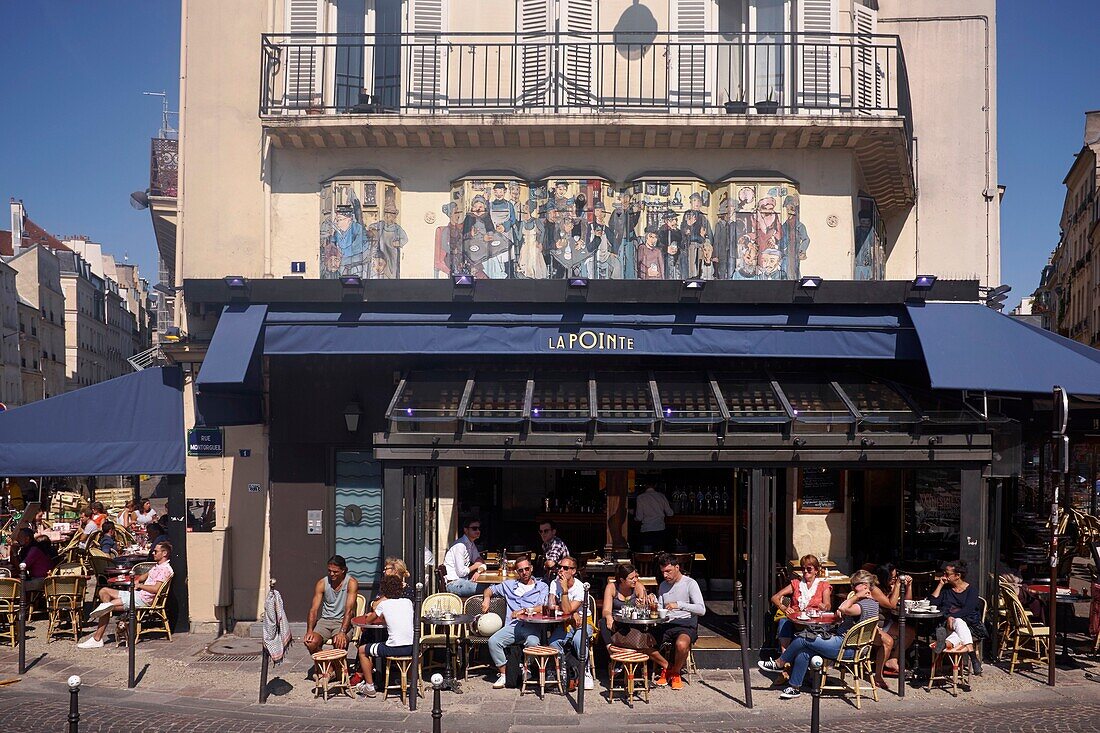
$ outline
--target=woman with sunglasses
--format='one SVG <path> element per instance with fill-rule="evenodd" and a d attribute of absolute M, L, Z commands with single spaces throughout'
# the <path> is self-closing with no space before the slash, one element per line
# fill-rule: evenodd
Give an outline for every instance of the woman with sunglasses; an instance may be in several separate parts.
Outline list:
<path fill-rule="evenodd" d="M 639 579 L 639 575 L 634 566 L 629 563 L 624 563 L 617 566 L 615 578 L 609 579 L 605 588 L 602 608 L 603 612 L 599 622 L 599 631 L 601 639 L 606 646 L 612 645 L 649 653 L 651 659 L 660 670 L 667 668 L 669 663 L 657 649 L 652 635 L 634 627 L 622 626 L 616 629 L 614 618 L 626 604 L 644 606 L 649 602 L 645 586 Z"/>
<path fill-rule="evenodd" d="M 818 558 L 810 553 L 800 558 L 801 578 L 792 579 L 790 584 L 783 587 L 771 598 L 771 603 L 785 615 L 786 606 L 782 600 L 789 597 L 792 604 L 801 611 L 817 610 L 823 612 L 830 611 L 832 607 L 832 589 L 830 584 L 821 577 L 821 567 Z M 785 650 L 795 635 L 795 626 L 784 616 L 778 623 L 777 635 L 781 650 Z"/>

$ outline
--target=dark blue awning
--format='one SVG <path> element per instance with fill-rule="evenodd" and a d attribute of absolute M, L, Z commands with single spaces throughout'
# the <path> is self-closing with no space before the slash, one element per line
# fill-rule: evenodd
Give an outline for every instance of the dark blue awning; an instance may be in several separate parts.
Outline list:
<path fill-rule="evenodd" d="M 908 306 L 909 315 L 918 334 L 933 388 L 1040 394 L 1050 394 L 1054 385 L 1063 386 L 1070 394 L 1082 396 L 1100 396 L 1100 351 L 999 313 L 983 305 L 970 303 L 929 303 Z"/>
<path fill-rule="evenodd" d="M 349 307 L 340 311 L 268 312 L 263 352 L 268 355 L 355 354 L 619 354 L 687 356 L 796 357 L 862 359 L 920 359 L 920 348 L 902 307 L 862 306 L 728 306 L 720 308 L 664 309 L 633 306 L 628 309 L 584 309 L 568 307 L 550 311 L 496 311 L 483 307 L 454 305 L 446 311 L 390 312 Z"/>
<path fill-rule="evenodd" d="M 177 366 L 148 369 L 0 413 L 0 476 L 72 476 L 160 474 L 183 474 L 185 470 L 185 450 L 181 371 Z"/>
<path fill-rule="evenodd" d="M 230 304 L 224 308 L 195 383 L 197 389 L 202 392 L 238 392 L 242 391 L 261 392 L 261 372 L 258 355 L 261 334 L 268 309 L 266 305 Z"/>

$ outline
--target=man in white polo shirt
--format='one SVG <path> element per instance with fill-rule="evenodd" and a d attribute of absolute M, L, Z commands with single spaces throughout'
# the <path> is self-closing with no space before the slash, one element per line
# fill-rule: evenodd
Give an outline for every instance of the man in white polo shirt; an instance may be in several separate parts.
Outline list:
<path fill-rule="evenodd" d="M 470 519 L 464 526 L 464 534 L 447 550 L 444 560 L 447 591 L 462 597 L 472 596 L 479 592 L 477 577 L 486 566 L 475 543 L 480 536 L 481 526 L 479 519 Z"/>

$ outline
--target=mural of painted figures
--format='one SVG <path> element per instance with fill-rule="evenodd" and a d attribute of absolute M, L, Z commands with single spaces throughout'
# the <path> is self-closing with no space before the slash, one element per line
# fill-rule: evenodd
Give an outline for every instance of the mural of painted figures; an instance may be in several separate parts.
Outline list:
<path fill-rule="evenodd" d="M 806 258 L 811 239 L 799 213 L 799 193 L 792 183 L 733 182 L 718 192 L 717 219 L 713 240 L 715 266 L 723 279 L 766 279 L 777 280 L 798 279 L 801 275 L 801 262 Z"/>
<path fill-rule="evenodd" d="M 435 268 L 437 276 L 452 274 L 471 274 L 479 278 L 501 279 L 518 277 L 522 244 L 521 195 L 528 187 L 518 179 L 502 180 L 465 179 L 452 184 L 451 199 L 441 209 L 448 222 L 436 229 L 435 250 Z"/>
<path fill-rule="evenodd" d="M 408 241 L 408 237 L 398 222 L 397 189 L 392 183 L 384 181 L 333 181 L 324 187 L 321 194 L 322 220 L 320 231 L 320 274 L 322 279 L 332 279 L 344 276 L 356 276 L 366 279 L 390 279 L 400 277 L 400 250 Z"/>
<path fill-rule="evenodd" d="M 885 276 L 885 252 L 886 230 L 874 200 L 861 195 L 858 199 L 857 216 L 857 225 L 855 231 L 855 247 L 854 280 L 882 280 Z"/>

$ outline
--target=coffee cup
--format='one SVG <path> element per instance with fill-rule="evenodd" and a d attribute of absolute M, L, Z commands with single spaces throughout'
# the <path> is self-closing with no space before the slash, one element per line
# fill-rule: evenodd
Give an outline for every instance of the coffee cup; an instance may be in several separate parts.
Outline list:
<path fill-rule="evenodd" d="M 667 618 L 668 612 L 666 608 L 661 607 L 657 609 L 658 618 L 663 620 Z"/>

